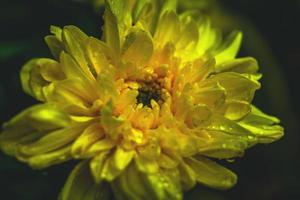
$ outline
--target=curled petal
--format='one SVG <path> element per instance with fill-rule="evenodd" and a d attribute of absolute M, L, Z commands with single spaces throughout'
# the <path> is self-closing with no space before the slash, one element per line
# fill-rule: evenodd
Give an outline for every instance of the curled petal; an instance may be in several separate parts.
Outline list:
<path fill-rule="evenodd" d="M 45 98 L 43 94 L 43 88 L 49 85 L 50 82 L 58 80 L 62 80 L 64 78 L 64 74 L 60 68 L 59 64 L 55 61 L 50 59 L 45 58 L 41 58 L 39 59 L 35 59 L 31 60 L 24 65 L 22 69 L 20 74 L 22 86 L 24 91 L 34 97 L 41 101 L 45 101 Z"/>

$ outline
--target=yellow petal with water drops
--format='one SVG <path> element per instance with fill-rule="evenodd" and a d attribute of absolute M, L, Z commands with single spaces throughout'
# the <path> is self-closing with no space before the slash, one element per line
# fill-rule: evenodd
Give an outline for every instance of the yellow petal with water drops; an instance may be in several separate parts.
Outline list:
<path fill-rule="evenodd" d="M 251 106 L 247 101 L 229 100 L 223 104 L 223 105 L 217 112 L 221 113 L 225 118 L 232 120 L 239 120 L 248 114 L 251 110 Z"/>
<path fill-rule="evenodd" d="M 137 28 L 132 28 L 126 36 L 125 42 L 124 43 L 122 47 L 122 61 L 126 63 L 131 62 L 137 65 L 138 66 L 142 66 L 146 64 L 148 62 L 152 55 L 153 51 L 153 44 L 152 40 L 151 35 L 144 30 Z"/>
<path fill-rule="evenodd" d="M 87 161 L 83 161 L 76 165 L 76 166 L 72 171 L 67 180 L 63 188 L 59 197 L 59 200 L 108 200 L 112 197 L 111 196 L 108 184 L 104 182 L 96 183 L 95 183 L 88 166 L 88 162 Z"/>
<path fill-rule="evenodd" d="M 26 158 L 28 157 L 23 157 L 20 155 L 18 156 L 17 154 L 17 158 L 26 162 L 33 168 L 36 169 L 41 169 L 54 165 L 59 164 L 71 159 L 70 150 L 70 146 L 67 146 L 49 153 L 44 153 L 32 156 L 33 157 Z"/>
<path fill-rule="evenodd" d="M 96 74 L 94 75 L 97 75 L 111 63 L 108 62 L 112 62 L 112 53 L 110 48 L 102 41 L 92 37 L 89 37 L 88 42 L 86 49 L 87 53 L 86 51 L 88 61 L 91 65 L 92 66 L 92 70 L 90 70 Z"/>
<path fill-rule="evenodd" d="M 180 184 L 179 171 L 175 168 L 173 169 L 163 170 L 161 169 L 158 173 L 148 174 L 142 174 L 140 175 L 144 178 L 145 184 L 147 187 L 148 194 L 153 197 L 152 199 L 166 200 L 170 199 L 175 200 L 181 200 L 183 199 L 182 194 L 182 189 Z"/>
<path fill-rule="evenodd" d="M 243 156 L 244 152 L 254 141 L 248 141 L 248 140 L 247 136 L 243 137 L 239 137 L 227 134 L 220 131 L 202 131 L 202 137 L 205 137 L 203 138 L 198 140 L 198 149 L 199 153 L 208 157 L 210 157 L 220 159 L 228 159 Z"/>
<path fill-rule="evenodd" d="M 252 101 L 254 94 L 255 91 L 260 88 L 260 83 L 254 80 L 252 80 L 240 74 L 232 72 L 224 72 L 210 77 L 203 82 L 206 84 L 212 84 L 218 82 L 221 86 L 225 88 L 226 92 L 226 96 L 228 100 L 229 99 L 240 100 L 249 102 Z"/>
<path fill-rule="evenodd" d="M 173 34 L 176 33 L 179 29 L 179 20 L 177 14 L 173 11 L 166 11 L 161 17 L 158 23 L 158 25 L 156 31 L 154 35 L 154 40 L 156 45 L 158 45 L 158 47 L 162 47 L 169 42 L 174 43 L 177 41 L 179 36 L 177 34 Z"/>
<path fill-rule="evenodd" d="M 58 64 L 57 62 L 51 59 L 43 58 L 39 58 L 41 59 L 33 59 L 26 63 L 23 67 L 21 71 L 20 75 L 22 86 L 24 91 L 34 97 L 41 101 L 44 101 L 44 97 L 42 91 L 43 87 L 47 86 L 49 83 L 49 81 L 57 80 L 61 80 L 64 76 L 60 69 L 59 70 Z"/>
<path fill-rule="evenodd" d="M 244 128 L 236 122 L 225 118 L 226 117 L 220 116 L 213 116 L 211 119 L 211 123 L 205 128 L 206 130 L 215 131 L 221 131 L 228 134 L 232 135 L 241 136 L 253 136 L 253 134 L 248 130 Z"/>
<path fill-rule="evenodd" d="M 67 52 L 72 56 L 84 73 L 88 78 L 93 79 L 93 76 L 91 70 L 89 69 L 87 61 L 85 56 L 86 46 L 88 42 L 88 36 L 75 26 L 66 26 L 63 28 L 62 35 L 62 39 L 64 43 L 66 48 L 66 52 Z"/>
<path fill-rule="evenodd" d="M 80 123 L 69 127 L 57 130 L 54 131 L 47 134 L 40 139 L 32 143 L 24 145 L 20 148 L 20 152 L 25 155 L 35 155 L 50 152 L 63 147 L 63 146 L 68 145 L 78 137 L 83 131 L 86 127 L 88 123 Z"/>
<path fill-rule="evenodd" d="M 247 73 L 252 74 L 256 73 L 259 67 L 257 62 L 256 59 L 255 59 L 251 57 L 245 57 L 243 58 L 237 58 L 230 60 L 224 62 L 216 66 L 216 72 L 218 73 L 222 72 L 226 72 L 230 71 L 240 73 Z"/>
<path fill-rule="evenodd" d="M 232 32 L 226 39 L 222 46 L 217 49 L 216 55 L 215 57 L 217 65 L 226 61 L 231 60 L 236 57 L 237 54 L 239 50 L 242 39 L 242 33 L 238 31 L 239 32 Z"/>
<path fill-rule="evenodd" d="M 147 144 L 143 146 L 137 148 L 138 155 L 150 160 L 157 160 L 159 157 L 161 153 L 161 149 L 159 144 L 156 138 L 150 136 L 147 141 Z"/>
<path fill-rule="evenodd" d="M 251 132 L 251 133 L 257 137 L 259 142 L 262 143 L 270 143 L 275 141 L 279 139 L 283 136 L 284 129 L 280 125 L 276 125 L 279 121 L 278 119 L 272 116 L 263 113 L 258 109 L 253 106 L 252 109 L 251 113 L 250 113 L 239 122 L 239 125 Z"/>
<path fill-rule="evenodd" d="M 75 158 L 79 158 L 84 156 L 89 148 L 93 145 L 96 141 L 101 140 L 104 135 L 104 131 L 102 128 L 99 123 L 95 123 L 93 124 L 92 124 L 84 130 L 84 131 L 75 141 L 72 145 L 71 152 L 73 157 Z"/>
<path fill-rule="evenodd" d="M 197 181 L 207 186 L 219 189 L 228 189 L 235 185 L 237 181 L 237 177 L 234 173 L 218 164 L 215 162 L 200 156 L 196 158 L 198 159 L 192 158 L 188 158 L 184 159 L 186 164 L 190 166 L 191 169 L 195 172 Z"/>

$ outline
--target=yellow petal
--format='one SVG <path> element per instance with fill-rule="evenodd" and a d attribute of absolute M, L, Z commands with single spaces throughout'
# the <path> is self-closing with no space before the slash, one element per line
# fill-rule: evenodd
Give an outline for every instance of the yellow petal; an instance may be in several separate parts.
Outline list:
<path fill-rule="evenodd" d="M 101 110 L 101 124 L 104 129 L 109 136 L 113 139 L 117 139 L 118 135 L 119 137 L 120 132 L 117 131 L 119 127 L 123 124 L 124 120 L 121 119 L 114 116 L 113 115 L 113 106 L 111 101 L 110 100 Z"/>
<path fill-rule="evenodd" d="M 166 170 L 161 170 L 157 173 L 149 174 L 142 174 L 143 177 L 148 187 L 147 186 L 148 190 L 150 196 L 153 196 L 153 199 L 169 199 L 180 200 L 184 197 L 182 197 L 182 193 L 181 186 L 179 180 L 179 173 L 177 169 L 176 168 L 171 170 L 170 169 Z"/>
<path fill-rule="evenodd" d="M 65 26 L 62 31 L 62 39 L 66 47 L 66 51 L 71 55 L 85 74 L 85 75 L 91 79 L 93 78 L 92 72 L 91 71 L 88 66 L 85 56 L 86 46 L 88 42 L 88 36 L 75 26 Z"/>
<path fill-rule="evenodd" d="M 221 131 L 228 134 L 232 135 L 241 136 L 253 136 L 253 134 L 251 132 L 244 128 L 236 122 L 234 121 L 232 121 L 221 116 L 214 116 L 211 118 L 211 122 L 210 125 L 206 127 L 207 130 L 216 131 Z"/>
<path fill-rule="evenodd" d="M 149 33 L 148 33 L 144 30 L 136 28 L 133 28 L 126 36 L 125 42 L 124 43 L 122 47 L 122 56 L 123 60 L 125 63 L 130 62 L 134 63 L 138 66 L 142 66 L 148 62 L 152 55 L 153 49 L 153 44 L 152 39 Z"/>
<path fill-rule="evenodd" d="M 153 199 L 149 195 L 147 191 L 147 189 L 142 177 L 141 178 L 140 174 L 135 167 L 134 164 L 130 164 L 126 170 L 117 178 L 113 181 L 111 185 L 114 192 L 115 198 L 118 200 L 138 200 L 142 199 L 144 200 Z"/>
<path fill-rule="evenodd" d="M 177 41 L 179 36 L 177 34 L 173 34 L 176 33 L 179 29 L 179 20 L 177 14 L 173 11 L 166 11 L 168 12 L 164 12 L 159 21 L 157 27 L 154 37 L 154 40 L 158 46 L 163 47 L 167 42 L 175 43 L 175 41 Z"/>
<path fill-rule="evenodd" d="M 120 52 L 120 44 L 119 31 L 117 23 L 117 19 L 116 17 L 109 8 L 106 8 L 104 14 L 104 18 L 105 24 L 104 22 L 103 36 L 106 43 L 113 51 L 115 55 L 115 56 L 119 56 Z"/>
<path fill-rule="evenodd" d="M 88 60 L 93 68 L 94 73 L 97 75 L 109 65 L 109 60 L 107 59 L 113 59 L 111 58 L 112 56 L 110 50 L 105 43 L 95 38 L 91 37 L 88 40 L 87 48 L 86 51 Z"/>
<path fill-rule="evenodd" d="M 242 38 L 242 33 L 240 32 L 234 32 L 230 34 L 226 40 L 222 45 L 217 51 L 218 51 L 215 57 L 217 65 L 226 61 L 233 59 L 237 54 L 240 47 L 241 42 Z"/>
<path fill-rule="evenodd" d="M 105 163 L 107 162 L 108 156 L 109 151 L 102 151 L 97 155 L 93 157 L 89 165 L 90 167 L 91 172 L 96 183 L 101 183 L 99 182 L 103 181 L 102 173 Z"/>
<path fill-rule="evenodd" d="M 225 104 L 217 111 L 224 115 L 225 118 L 232 120 L 238 120 L 242 118 L 248 114 L 251 110 L 251 107 L 249 103 L 245 101 L 244 101 L 228 100 L 230 101 L 226 101 Z"/>
<path fill-rule="evenodd" d="M 117 100 L 115 104 L 117 114 L 118 113 L 123 113 L 124 109 L 128 106 L 131 105 L 135 105 L 136 103 L 136 98 L 138 95 L 138 91 L 136 90 L 129 89 L 125 89 L 121 94 Z"/>
<path fill-rule="evenodd" d="M 226 96 L 226 92 L 225 88 L 221 86 L 218 82 L 210 82 L 210 83 L 204 86 L 200 86 L 200 88 L 197 92 L 197 93 L 193 95 L 195 99 L 195 103 L 199 103 L 207 105 L 209 108 L 213 110 L 220 107 L 225 101 Z"/>
<path fill-rule="evenodd" d="M 44 38 L 44 39 L 50 50 L 52 54 L 55 58 L 55 59 L 59 59 L 60 53 L 65 50 L 65 47 L 61 40 L 59 40 L 56 36 L 50 35 L 49 35 Z"/>
<path fill-rule="evenodd" d="M 164 153 L 161 153 L 159 158 L 158 159 L 158 163 L 161 168 L 169 169 L 171 168 L 175 168 L 178 164 L 178 162 L 174 159 L 168 155 Z"/>
<path fill-rule="evenodd" d="M 56 106 L 52 104 L 39 104 L 28 108 L 17 115 L 8 122 L 4 124 L 4 130 L 14 129 L 18 127 L 20 128 L 25 127 L 29 127 L 36 130 L 53 130 L 55 129 L 69 126 L 69 125 L 71 121 L 69 116 L 59 108 Z"/>
<path fill-rule="evenodd" d="M 252 99 L 255 91 L 260 88 L 260 86 L 259 82 L 250 79 L 240 74 L 232 72 L 225 72 L 223 73 L 217 74 L 205 80 L 203 84 L 219 82 L 220 85 L 225 88 L 226 92 L 226 95 L 227 99 L 231 99 L 247 101 L 250 102 Z"/>
<path fill-rule="evenodd" d="M 252 106 L 252 111 L 245 117 L 239 122 L 239 125 L 251 132 L 251 133 L 257 137 L 259 142 L 262 143 L 270 143 L 275 141 L 279 139 L 283 136 L 284 129 L 280 126 L 275 124 L 279 123 L 279 120 L 275 117 L 265 114 L 254 106 Z"/>
<path fill-rule="evenodd" d="M 98 75 L 97 80 L 98 88 L 100 97 L 103 102 L 107 102 L 110 99 L 116 99 L 118 95 L 118 94 L 115 81 L 113 74 L 113 71 L 110 71 L 109 66 L 105 67 L 108 68 L 106 71 L 104 71 Z M 111 65 L 110 67 L 112 67 Z"/>
<path fill-rule="evenodd" d="M 68 146 L 49 153 L 45 153 L 33 156 L 27 159 L 27 158 L 18 157 L 20 159 L 26 162 L 33 168 L 37 169 L 41 169 L 54 165 L 64 162 L 71 159 L 70 150 L 70 146 Z"/>
<path fill-rule="evenodd" d="M 112 197 L 111 196 L 108 184 L 104 182 L 99 183 L 95 183 L 89 169 L 87 161 L 83 161 L 77 165 L 72 171 L 67 180 L 63 188 L 59 197 L 59 200 L 108 200 Z"/>
<path fill-rule="evenodd" d="M 204 137 L 203 139 L 199 139 L 198 142 L 198 151 L 203 155 L 214 158 L 221 159 L 226 159 L 243 156 L 245 150 L 251 145 L 252 145 L 254 141 L 249 139 L 247 136 L 243 137 L 239 137 L 232 135 L 226 134 L 220 131 L 202 131 L 201 136 L 199 137 Z"/>
<path fill-rule="evenodd" d="M 200 24 L 199 31 L 199 38 L 196 51 L 198 52 L 196 53 L 200 56 L 204 55 L 208 49 L 212 49 L 214 47 L 219 45 L 221 38 L 220 33 L 216 30 L 211 27 L 211 23 L 208 19 L 203 17 L 203 18 Z"/>
<path fill-rule="evenodd" d="M 159 169 L 159 166 L 156 160 L 149 159 L 139 155 L 137 155 L 134 160 L 135 160 L 136 165 L 138 170 L 144 173 L 157 173 Z"/>
<path fill-rule="evenodd" d="M 193 106 L 193 107 L 187 114 L 187 116 L 185 120 L 186 123 L 189 127 L 190 128 L 198 127 L 204 124 L 206 123 L 204 122 L 208 122 L 208 121 L 211 116 L 211 111 L 206 105 L 202 104 L 200 104 Z"/>
<path fill-rule="evenodd" d="M 92 157 L 99 153 L 103 151 L 106 151 L 112 149 L 116 144 L 116 142 L 111 139 L 108 138 L 104 138 L 100 140 L 91 145 L 91 146 L 83 156 L 86 157 Z"/>
<path fill-rule="evenodd" d="M 72 147 L 71 152 L 73 157 L 78 158 L 83 156 L 90 147 L 94 143 L 102 138 L 104 134 L 104 130 L 101 127 L 99 123 L 94 123 L 84 130 L 84 131 L 76 140 L 73 144 Z"/>
<path fill-rule="evenodd" d="M 210 160 L 203 157 L 198 157 L 197 159 L 191 158 L 189 158 L 185 159 L 186 164 L 195 172 L 197 181 L 201 183 L 202 184 L 215 188 L 220 189 L 226 189 L 230 188 L 235 184 L 237 180 L 237 176 L 234 173 L 227 169 L 221 166 L 215 162 Z"/>
<path fill-rule="evenodd" d="M 50 32 L 54 35 L 55 35 L 56 38 L 60 41 L 62 41 L 62 29 L 59 27 L 52 25 L 50 27 Z"/>
<path fill-rule="evenodd" d="M 251 74 L 256 73 L 259 67 L 257 62 L 254 58 L 250 57 L 246 57 L 242 58 L 239 58 L 231 60 L 226 61 L 216 66 L 216 71 L 217 73 L 229 71 L 240 73 L 247 73 Z"/>
<path fill-rule="evenodd" d="M 24 145 L 20 148 L 20 152 L 26 155 L 33 155 L 40 154 L 52 151 L 60 148 L 66 145 L 67 145 L 75 139 L 78 135 L 82 133 L 82 131 L 86 128 L 87 124 L 88 123 L 82 123 L 80 124 L 74 125 L 70 127 L 62 129 L 57 130 L 49 133 L 37 141 L 29 144 Z"/>
<path fill-rule="evenodd" d="M 195 173 L 190 166 L 183 162 L 181 163 L 180 164 L 178 168 L 180 173 L 180 176 L 183 189 L 184 190 L 186 191 L 191 189 L 192 188 L 196 185 L 196 175 Z"/>
<path fill-rule="evenodd" d="M 39 58 L 41 59 L 35 59 L 31 60 L 24 65 L 22 69 L 20 74 L 22 86 L 24 91 L 34 97 L 41 101 L 45 100 L 44 99 L 44 96 L 42 92 L 43 88 L 44 87 L 48 85 L 49 85 L 49 81 L 56 80 L 61 80 L 64 76 L 62 71 L 58 68 L 58 64 L 56 61 L 49 59 L 43 58 Z"/>
<path fill-rule="evenodd" d="M 132 150 L 127 151 L 120 147 L 117 147 L 115 151 L 112 156 L 109 157 L 105 162 L 103 168 L 101 172 L 101 177 L 105 180 L 109 181 L 110 182 L 112 181 L 120 175 L 130 163 L 132 160 L 135 152 Z"/>

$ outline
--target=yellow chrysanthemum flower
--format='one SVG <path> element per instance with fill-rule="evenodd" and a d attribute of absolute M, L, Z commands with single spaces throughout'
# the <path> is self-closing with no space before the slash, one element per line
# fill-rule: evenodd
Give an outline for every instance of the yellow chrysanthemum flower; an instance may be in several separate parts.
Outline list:
<path fill-rule="evenodd" d="M 258 143 L 270 143 L 282 137 L 283 131 L 278 119 L 263 113 L 251 104 L 254 93 L 260 87 L 257 61 L 251 57 L 235 58 L 242 38 L 241 32 L 233 32 L 223 42 L 219 30 L 212 28 L 209 20 L 193 11 L 187 11 L 180 14 L 176 14 L 176 0 L 108 0 L 105 6 L 103 36 L 103 41 L 87 36 L 75 26 L 66 26 L 62 29 L 52 26 L 51 31 L 54 35 L 48 35 L 45 39 L 56 60 L 43 58 L 30 60 L 22 69 L 21 76 L 22 85 L 25 91 L 41 102 L 25 110 L 5 124 L 0 139 L 1 150 L 34 167 L 40 169 L 72 159 L 83 160 L 75 168 L 69 177 L 60 196 L 61 200 L 108 199 L 111 188 L 116 199 L 145 200 L 161 200 L 182 199 L 182 192 L 190 189 L 199 183 L 215 188 L 224 189 L 232 187 L 236 182 L 237 178 L 235 174 L 208 158 L 229 159 L 242 156 L 246 149 Z"/>

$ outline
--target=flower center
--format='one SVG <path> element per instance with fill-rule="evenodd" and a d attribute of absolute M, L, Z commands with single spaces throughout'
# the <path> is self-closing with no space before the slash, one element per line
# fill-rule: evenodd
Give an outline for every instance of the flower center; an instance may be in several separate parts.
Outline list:
<path fill-rule="evenodd" d="M 150 82 L 143 82 L 138 90 L 139 93 L 137 97 L 136 97 L 138 105 L 140 103 L 141 103 L 145 106 L 152 108 L 151 103 L 152 98 L 154 100 L 159 104 L 161 104 L 163 101 L 161 87 L 157 82 L 153 81 Z"/>

